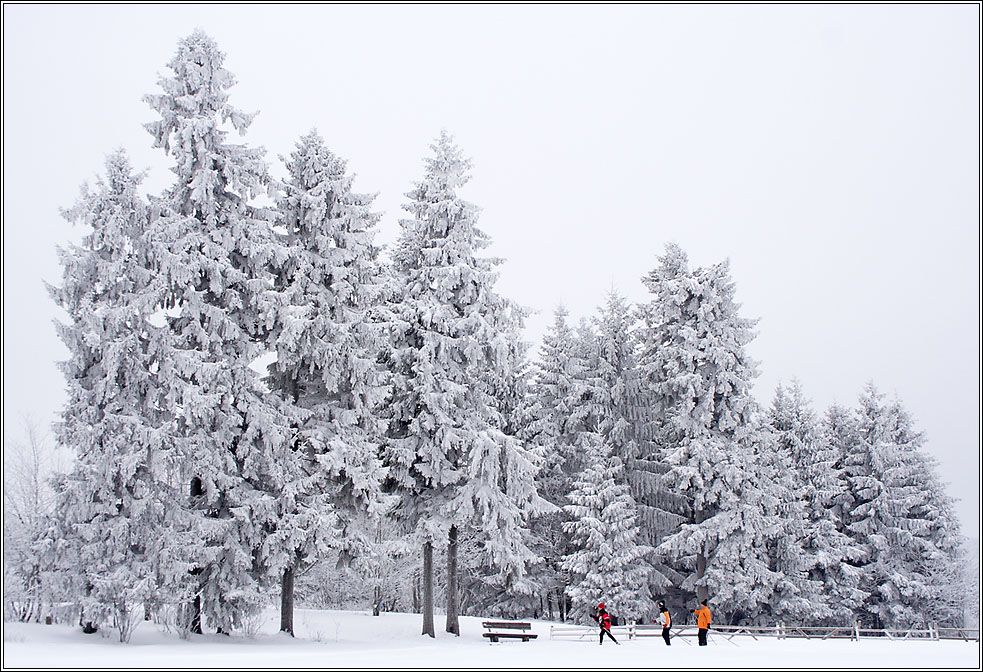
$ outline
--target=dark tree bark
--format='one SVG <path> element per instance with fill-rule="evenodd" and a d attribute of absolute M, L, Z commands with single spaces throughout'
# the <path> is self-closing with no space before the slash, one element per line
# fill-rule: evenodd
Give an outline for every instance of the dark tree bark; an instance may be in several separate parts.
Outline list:
<path fill-rule="evenodd" d="M 448 535 L 447 564 L 447 601 L 446 632 L 460 636 L 459 620 L 459 605 L 457 583 L 457 545 L 458 531 L 456 526 L 451 526 Z"/>
<path fill-rule="evenodd" d="M 203 634 L 202 627 L 202 610 L 200 593 L 201 592 L 197 592 L 190 605 L 191 613 L 191 632 L 195 634 Z M 198 476 L 191 478 L 190 487 L 191 507 L 197 507 L 198 503 L 196 498 L 200 498 L 204 493 L 201 480 Z M 193 575 L 199 578 L 203 570 L 199 567 L 197 567 L 189 571 Z M 198 580 L 198 590 L 200 591 L 200 578 Z"/>
<path fill-rule="evenodd" d="M 294 567 L 291 566 L 284 569 L 281 581 L 281 616 L 280 631 L 289 633 L 292 637 L 294 634 L 293 622 L 294 606 Z"/>
<path fill-rule="evenodd" d="M 191 611 L 191 632 L 194 634 L 203 634 L 202 625 L 202 607 L 200 591 L 201 587 L 199 582 L 198 591 L 192 600 L 190 607 Z M 201 568 L 195 568 L 190 572 L 197 577 L 200 577 L 202 570 Z"/>
<path fill-rule="evenodd" d="M 706 557 L 701 550 L 697 555 L 697 566 L 696 568 L 697 580 L 702 579 L 706 571 Z M 697 600 L 701 603 L 708 598 L 708 592 L 706 586 L 701 584 L 697 588 Z"/>
<path fill-rule="evenodd" d="M 381 577 L 377 577 L 375 586 L 373 592 L 373 616 L 379 616 L 382 610 L 382 594 Z M 381 520 L 377 527 L 376 542 L 381 545 L 383 538 L 383 526 Z"/>
<path fill-rule="evenodd" d="M 433 578 L 432 563 L 433 549 L 431 541 L 427 541 L 424 545 L 423 570 L 423 634 L 435 638 L 434 619 L 433 586 Z"/>

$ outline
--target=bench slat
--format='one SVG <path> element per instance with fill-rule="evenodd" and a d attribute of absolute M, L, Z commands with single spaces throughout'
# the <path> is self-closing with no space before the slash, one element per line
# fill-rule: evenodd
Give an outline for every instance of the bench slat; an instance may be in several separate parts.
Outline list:
<path fill-rule="evenodd" d="M 528 633 L 498 633 L 490 632 L 488 633 L 483 633 L 483 637 L 488 637 L 492 642 L 496 642 L 500 638 L 513 638 L 522 639 L 523 642 L 537 638 L 538 634 Z"/>
<path fill-rule="evenodd" d="M 527 630 L 531 629 L 531 624 L 526 622 L 483 622 L 482 625 L 486 628 L 491 628 L 514 629 Z"/>

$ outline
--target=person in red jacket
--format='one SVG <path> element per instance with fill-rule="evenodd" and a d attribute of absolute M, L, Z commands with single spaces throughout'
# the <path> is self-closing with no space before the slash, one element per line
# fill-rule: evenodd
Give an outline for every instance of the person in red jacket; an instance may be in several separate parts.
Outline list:
<path fill-rule="evenodd" d="M 600 627 L 599 644 L 603 646 L 603 642 L 605 634 L 616 644 L 620 644 L 613 636 L 610 631 L 611 625 L 611 619 L 605 608 L 605 604 L 601 602 L 598 606 L 598 613 L 596 616 L 591 613 L 591 617 L 598 623 Z"/>
<path fill-rule="evenodd" d="M 693 614 L 697 614 L 698 622 L 698 638 L 700 646 L 707 646 L 707 635 L 711 621 L 711 613 L 707 605 L 707 599 L 702 599 L 700 608 L 693 610 Z"/>

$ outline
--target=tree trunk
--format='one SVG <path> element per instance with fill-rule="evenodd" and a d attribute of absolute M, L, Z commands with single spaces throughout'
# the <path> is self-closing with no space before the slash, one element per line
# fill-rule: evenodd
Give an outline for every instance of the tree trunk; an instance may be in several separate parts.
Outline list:
<path fill-rule="evenodd" d="M 294 634 L 293 623 L 294 601 L 294 566 L 289 566 L 284 569 L 281 582 L 281 616 L 280 631 L 289 633 L 292 637 Z"/>
<path fill-rule="evenodd" d="M 191 632 L 195 634 L 202 634 L 202 610 L 200 593 L 201 589 L 201 581 L 202 567 L 197 567 L 189 571 L 193 576 L 197 577 L 196 582 L 197 592 L 190 605 L 191 613 Z M 190 480 L 190 504 L 193 508 L 197 508 L 199 502 L 194 498 L 201 497 L 204 493 L 202 483 L 200 478 L 196 476 Z"/>
<path fill-rule="evenodd" d="M 191 604 L 191 632 L 195 634 L 203 634 L 202 625 L 202 606 L 200 593 L 197 593 L 194 597 Z M 200 572 L 200 570 L 195 570 L 196 572 Z"/>
<path fill-rule="evenodd" d="M 701 549 L 701 551 L 697 554 L 697 565 L 696 570 L 697 574 L 696 578 L 698 583 L 704 576 L 706 571 L 706 558 Z M 697 587 L 697 600 L 701 603 L 708 598 L 708 590 L 706 586 L 700 583 Z"/>
<path fill-rule="evenodd" d="M 708 588 L 699 582 L 705 577 L 707 560 L 703 546 L 701 546 L 697 553 L 696 575 L 697 587 L 697 600 L 700 604 L 708 598 Z M 699 525 L 711 516 L 705 511 L 701 509 L 695 512 L 695 523 Z"/>
<path fill-rule="evenodd" d="M 434 619 L 433 588 L 432 556 L 433 552 L 432 542 L 428 541 L 424 543 L 423 572 L 423 634 L 435 638 Z"/>
<path fill-rule="evenodd" d="M 447 599 L 446 632 L 460 636 L 458 595 L 457 584 L 457 545 L 458 531 L 456 527 L 451 525 L 448 536 L 447 563 Z"/>
<path fill-rule="evenodd" d="M 373 591 L 373 616 L 379 616 L 382 609 L 382 593 L 381 576 L 376 576 L 376 584 Z M 376 543 L 381 546 L 383 539 L 383 525 L 381 519 L 377 526 Z"/>

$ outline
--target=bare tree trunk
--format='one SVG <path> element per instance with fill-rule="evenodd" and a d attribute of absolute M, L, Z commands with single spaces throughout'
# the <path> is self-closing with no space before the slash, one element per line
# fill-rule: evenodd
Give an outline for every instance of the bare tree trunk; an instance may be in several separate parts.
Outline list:
<path fill-rule="evenodd" d="M 696 569 L 697 575 L 696 577 L 698 582 L 705 575 L 706 569 L 706 558 L 702 550 L 697 555 L 697 565 Z M 705 585 L 701 584 L 697 586 L 697 600 L 701 603 L 708 598 L 708 591 Z"/>
<path fill-rule="evenodd" d="M 457 582 L 457 548 L 458 531 L 456 527 L 451 525 L 448 536 L 447 563 L 447 599 L 446 632 L 460 636 L 458 595 Z"/>
<path fill-rule="evenodd" d="M 432 563 L 433 549 L 431 541 L 427 541 L 424 545 L 423 570 L 423 630 L 422 634 L 435 638 L 434 619 L 433 586 L 433 578 Z"/>
<path fill-rule="evenodd" d="M 381 575 L 376 577 L 376 584 L 373 591 L 373 616 L 379 616 L 382 609 L 382 594 Z M 383 524 L 381 519 L 377 526 L 376 543 L 381 545 L 383 538 Z"/>
<path fill-rule="evenodd" d="M 418 573 L 414 572 L 412 584 L 412 608 L 414 613 L 421 613 L 422 609 L 421 605 L 420 586 L 420 578 Z"/>
<path fill-rule="evenodd" d="M 708 590 L 706 586 L 699 583 L 701 579 L 705 576 L 706 570 L 706 556 L 702 545 L 697 554 L 696 579 L 698 583 L 697 590 L 697 599 L 700 604 L 708 598 Z M 698 524 L 706 520 L 709 516 L 704 510 L 697 510 L 695 516 L 695 522 Z"/>
<path fill-rule="evenodd" d="M 294 637 L 293 619 L 294 607 L 294 577 L 295 573 L 293 565 L 284 569 L 281 581 L 281 616 L 280 631 L 288 633 Z"/>
<path fill-rule="evenodd" d="M 191 613 L 191 632 L 195 634 L 203 634 L 202 625 L 202 618 L 201 587 L 199 582 L 198 589 L 194 596 L 190 605 Z M 201 568 L 196 568 L 190 571 L 196 577 L 200 576 L 202 572 Z"/>
<path fill-rule="evenodd" d="M 202 573 L 202 567 L 196 567 L 189 572 L 196 577 L 197 590 L 190 606 L 191 612 L 191 632 L 195 634 L 202 634 L 202 609 L 200 593 L 201 589 L 201 581 L 200 576 Z M 197 504 L 195 498 L 202 496 L 204 492 L 201 479 L 196 476 L 191 479 L 190 486 L 191 506 L 196 508 Z"/>

